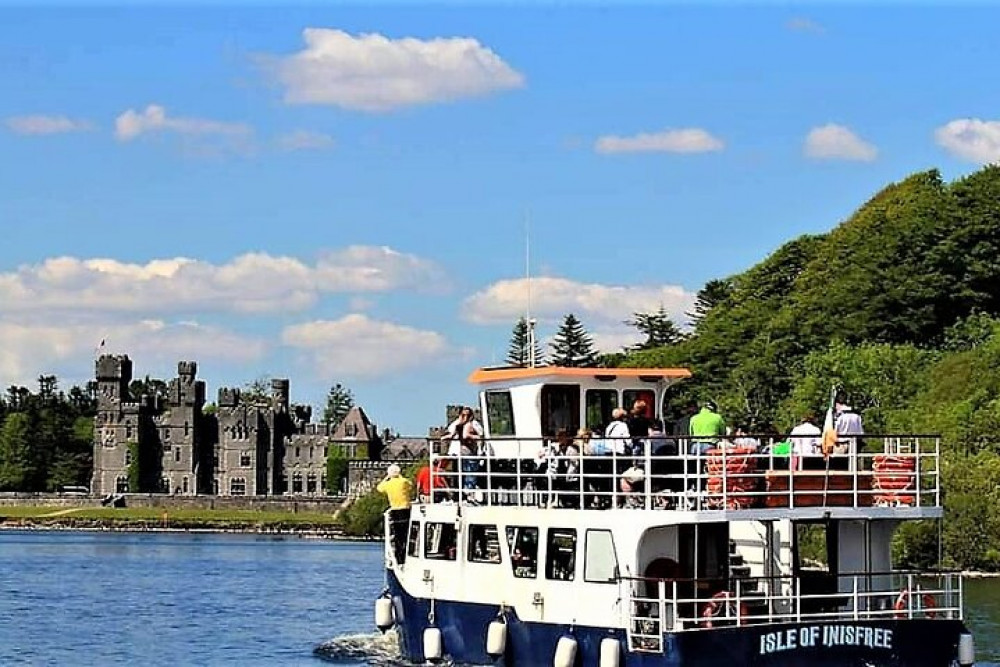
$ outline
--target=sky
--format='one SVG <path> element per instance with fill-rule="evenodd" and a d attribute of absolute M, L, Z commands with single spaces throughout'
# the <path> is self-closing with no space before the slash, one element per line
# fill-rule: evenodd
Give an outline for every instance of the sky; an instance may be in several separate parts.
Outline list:
<path fill-rule="evenodd" d="M 951 180 L 1000 159 L 1000 41 L 994 38 L 1000 7 L 783 4 L 749 5 L 399 4 L 270 6 L 260 3 L 88 5 L 69 1 L 32 7 L 0 6 L 0 383 L 33 385 L 38 374 L 56 373 L 64 387 L 90 379 L 96 353 L 129 353 L 138 376 L 173 377 L 178 359 L 196 359 L 210 394 L 266 376 L 291 378 L 293 402 L 322 406 L 328 387 L 343 382 L 377 424 L 414 436 L 443 421 L 444 405 L 476 400 L 466 375 L 475 367 L 503 362 L 513 324 L 526 311 L 530 270 L 531 312 L 546 343 L 565 313 L 577 314 L 602 350 L 613 351 L 639 340 L 625 320 L 663 306 L 680 325 L 704 282 L 745 270 L 792 237 L 829 231 L 884 185 L 932 167 Z"/>

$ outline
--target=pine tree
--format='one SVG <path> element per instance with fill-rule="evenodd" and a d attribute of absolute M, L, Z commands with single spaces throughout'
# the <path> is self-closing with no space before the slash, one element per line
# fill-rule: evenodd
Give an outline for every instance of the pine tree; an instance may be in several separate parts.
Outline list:
<path fill-rule="evenodd" d="M 325 408 L 323 414 L 323 422 L 329 425 L 331 430 L 335 429 L 343 420 L 352 407 L 355 405 L 353 394 L 350 390 L 339 383 L 335 383 L 329 391 Z"/>
<path fill-rule="evenodd" d="M 553 351 L 551 361 L 552 365 L 567 367 L 577 367 L 592 366 L 596 364 L 597 355 L 594 349 L 591 336 L 576 317 L 570 312 L 565 318 L 551 345 Z"/>
<path fill-rule="evenodd" d="M 506 361 L 509 365 L 525 367 L 529 365 L 530 359 L 529 348 L 529 329 L 528 324 L 525 318 L 521 317 L 515 325 L 512 332 L 511 339 Z M 543 362 L 543 354 L 537 340 L 534 342 L 534 350 L 535 364 L 540 366 Z"/>
<path fill-rule="evenodd" d="M 0 489 L 19 491 L 35 490 L 31 485 L 38 476 L 38 466 L 31 444 L 32 431 L 29 415 L 18 412 L 7 415 L 0 432 Z"/>
<path fill-rule="evenodd" d="M 686 313 L 691 326 L 697 328 L 711 310 L 731 295 L 733 290 L 733 285 L 731 281 L 726 279 L 718 280 L 711 280 L 697 293 L 695 303 L 692 311 Z"/>
<path fill-rule="evenodd" d="M 678 342 L 683 339 L 684 335 L 671 319 L 661 304 L 657 311 L 649 313 L 633 313 L 633 317 L 625 323 L 635 327 L 646 337 L 645 341 L 634 346 L 632 350 L 644 350 L 667 346 Z"/>

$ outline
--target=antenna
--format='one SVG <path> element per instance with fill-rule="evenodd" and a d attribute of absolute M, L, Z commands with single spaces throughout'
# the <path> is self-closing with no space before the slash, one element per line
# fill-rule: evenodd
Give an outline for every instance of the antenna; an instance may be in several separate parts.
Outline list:
<path fill-rule="evenodd" d="M 531 318 L 531 284 L 530 261 L 530 217 L 528 211 L 525 211 L 525 270 L 527 290 L 526 310 L 525 319 L 527 330 L 527 359 L 529 368 L 535 367 L 537 360 L 535 356 L 535 333 L 534 329 L 536 321 Z"/>

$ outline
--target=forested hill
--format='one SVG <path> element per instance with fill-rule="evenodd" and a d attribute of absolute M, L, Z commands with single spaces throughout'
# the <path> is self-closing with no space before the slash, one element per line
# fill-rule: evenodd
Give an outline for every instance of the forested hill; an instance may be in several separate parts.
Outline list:
<path fill-rule="evenodd" d="M 832 383 L 843 387 L 863 414 L 868 431 L 941 432 L 947 449 L 945 546 L 950 562 L 971 567 L 1000 567 L 1000 360 L 1000 167 L 992 166 L 949 184 L 935 171 L 919 173 L 883 189 L 827 235 L 797 237 L 742 274 L 710 282 L 698 295 L 691 335 L 676 345 L 627 354 L 624 365 L 683 365 L 694 369 L 694 378 L 675 399 L 675 405 L 691 397 L 715 397 L 730 423 L 745 423 L 754 430 L 788 431 L 805 410 L 823 411 Z"/>

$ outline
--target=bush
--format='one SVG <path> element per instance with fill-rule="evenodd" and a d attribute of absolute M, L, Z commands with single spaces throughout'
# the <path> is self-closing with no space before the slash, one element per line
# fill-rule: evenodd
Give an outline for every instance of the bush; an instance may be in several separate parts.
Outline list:
<path fill-rule="evenodd" d="M 373 490 L 352 503 L 344 512 L 342 516 L 343 522 L 343 529 L 346 535 L 371 538 L 384 536 L 384 514 L 389 508 L 387 497 L 383 493 Z"/>

